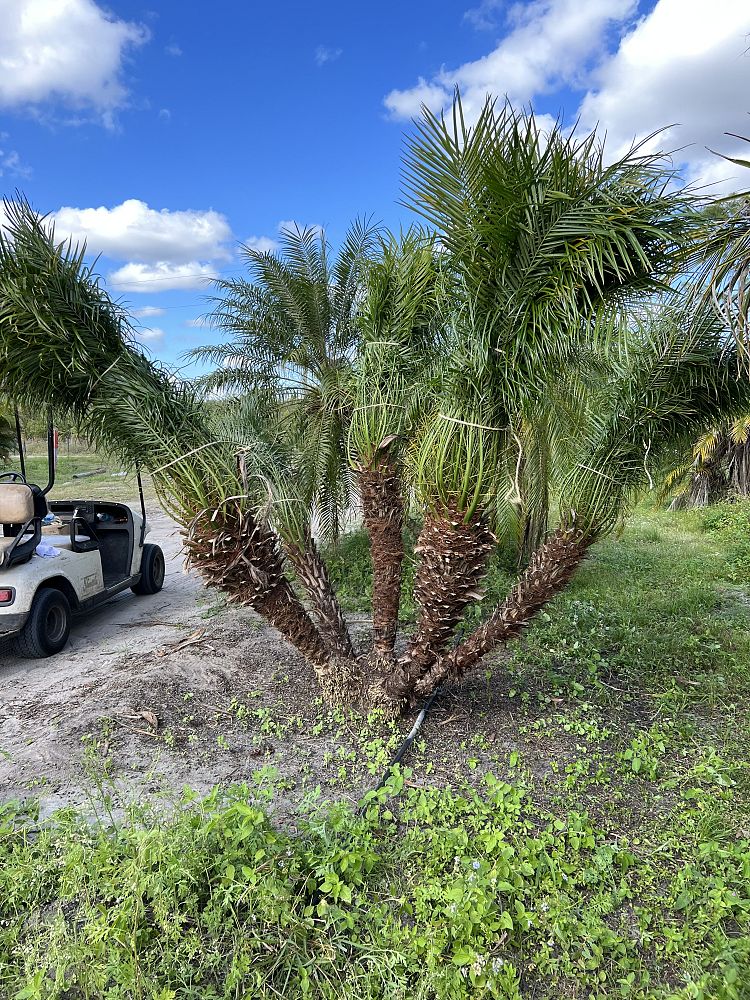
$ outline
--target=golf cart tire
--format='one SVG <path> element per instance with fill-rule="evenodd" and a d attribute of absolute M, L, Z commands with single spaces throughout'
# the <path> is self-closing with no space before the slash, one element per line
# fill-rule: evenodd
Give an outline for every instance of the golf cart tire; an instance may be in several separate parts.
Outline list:
<path fill-rule="evenodd" d="M 35 595 L 29 616 L 22 630 L 16 638 L 16 649 L 19 655 L 26 658 L 44 658 L 60 652 L 68 642 L 72 616 L 70 604 L 65 594 L 52 587 L 40 589 Z"/>
<path fill-rule="evenodd" d="M 160 546 L 146 543 L 143 547 L 141 562 L 141 577 L 138 583 L 131 588 L 136 595 L 151 595 L 157 593 L 162 589 L 165 573 L 165 562 L 163 553 Z"/>

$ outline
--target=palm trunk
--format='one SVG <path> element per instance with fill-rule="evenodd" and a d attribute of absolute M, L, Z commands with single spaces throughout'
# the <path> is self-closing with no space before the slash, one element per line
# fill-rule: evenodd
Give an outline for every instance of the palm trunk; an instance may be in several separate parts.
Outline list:
<path fill-rule="evenodd" d="M 355 660 L 355 654 L 352 642 L 339 604 L 329 578 L 326 566 L 311 535 L 308 535 L 303 545 L 285 543 L 284 550 L 312 604 L 312 612 L 316 620 L 319 632 L 331 652 L 341 658 Z"/>
<path fill-rule="evenodd" d="M 407 654 L 399 659 L 392 674 L 384 682 L 390 696 L 398 700 L 409 697 L 418 679 L 439 660 L 467 606 L 482 597 L 481 587 L 495 540 L 482 517 L 477 515 L 467 524 L 457 512 L 445 510 L 439 513 L 434 512 L 427 515 L 415 550 L 420 558 L 413 595 L 418 608 L 416 630 Z"/>
<path fill-rule="evenodd" d="M 518 636 L 540 609 L 565 588 L 595 538 L 574 528 L 560 528 L 533 553 L 529 564 L 508 596 L 475 632 L 431 667 L 415 684 L 411 695 L 413 699 L 427 696 L 441 684 L 458 680 L 496 646 Z"/>
<path fill-rule="evenodd" d="M 373 631 L 373 653 L 376 660 L 392 661 L 398 622 L 402 567 L 404 557 L 403 530 L 404 514 L 401 479 L 395 462 L 387 456 L 375 460 L 370 466 L 360 466 L 357 471 L 364 523 L 370 539 L 373 576 L 372 599 Z"/>
<path fill-rule="evenodd" d="M 228 601 L 250 606 L 272 624 L 311 663 L 325 696 L 335 700 L 349 696 L 354 674 L 354 663 L 332 653 L 284 575 L 282 555 L 277 536 L 266 526 L 257 522 L 250 512 L 240 511 L 212 519 L 208 516 L 195 520 L 186 532 L 185 543 L 188 563 L 196 569 L 206 584 L 227 592 Z"/>

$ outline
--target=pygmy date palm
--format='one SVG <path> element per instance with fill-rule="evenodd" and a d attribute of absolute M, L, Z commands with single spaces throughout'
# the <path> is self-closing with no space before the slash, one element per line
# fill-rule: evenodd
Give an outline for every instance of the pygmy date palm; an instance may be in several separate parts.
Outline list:
<path fill-rule="evenodd" d="M 414 234 L 367 249 L 374 258 L 351 290 L 353 332 L 341 359 L 347 454 L 365 500 L 376 576 L 375 657 L 352 648 L 337 607 L 323 607 L 314 579 L 322 559 L 305 575 L 295 560 L 294 539 L 309 553 L 311 494 L 300 496 L 305 461 L 300 440 L 257 425 L 247 398 L 207 407 L 199 394 L 155 368 L 129 344 L 127 318 L 108 299 L 75 251 L 57 247 L 42 223 L 22 206 L 11 217 L 12 239 L 0 242 L 0 389 L 23 385 L 25 396 L 78 415 L 97 438 L 150 469 L 164 502 L 185 528 L 188 557 L 204 578 L 268 618 L 309 659 L 328 697 L 356 698 L 396 710 L 466 672 L 498 644 L 512 638 L 568 581 L 592 544 L 613 529 L 674 438 L 747 407 L 747 381 L 738 381 L 725 327 L 712 309 L 696 301 L 687 311 L 666 285 L 683 263 L 695 225 L 689 197 L 674 186 L 660 159 L 633 153 L 607 167 L 594 137 L 579 140 L 556 129 L 544 135 L 533 118 L 488 104 L 473 127 L 465 125 L 458 100 L 449 121 L 425 113 L 410 144 L 406 167 L 408 200 L 438 232 L 433 239 Z M 474 632 L 457 642 L 457 630 L 468 604 L 481 598 L 490 552 L 518 530 L 537 542 L 511 591 Z M 406 506 L 422 519 L 415 590 L 418 619 L 405 647 L 395 646 L 402 518 Z M 291 356 L 278 351 L 263 372 L 281 422 L 289 405 L 283 371 Z M 314 618 L 304 608 L 286 572 L 291 564 L 307 592 Z M 281 310 L 269 322 L 284 345 L 294 331 Z M 278 306 L 247 290 L 262 319 Z M 625 310 L 637 301 L 638 323 Z M 216 376 L 226 389 L 233 374 Z M 553 531 L 544 530 L 554 505 Z"/>

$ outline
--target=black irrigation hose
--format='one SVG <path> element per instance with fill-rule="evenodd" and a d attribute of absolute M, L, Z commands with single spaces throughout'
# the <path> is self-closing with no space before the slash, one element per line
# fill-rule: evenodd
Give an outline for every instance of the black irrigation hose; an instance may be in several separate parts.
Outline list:
<path fill-rule="evenodd" d="M 368 796 L 380 790 L 387 781 L 393 768 L 400 763 L 416 737 L 428 712 L 437 696 L 442 693 L 442 688 L 437 688 L 428 698 L 423 705 L 410 732 L 403 741 L 392 759 L 387 766 L 378 784 L 363 795 L 357 811 L 358 815 L 362 815 L 366 809 Z"/>

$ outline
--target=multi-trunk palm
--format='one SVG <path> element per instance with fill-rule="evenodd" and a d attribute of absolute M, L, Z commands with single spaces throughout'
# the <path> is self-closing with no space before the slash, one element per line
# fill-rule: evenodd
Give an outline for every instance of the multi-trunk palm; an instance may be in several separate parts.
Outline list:
<path fill-rule="evenodd" d="M 607 167 L 595 140 L 541 132 L 533 118 L 488 104 L 473 127 L 465 125 L 458 100 L 448 121 L 425 114 L 410 144 L 406 165 L 408 200 L 436 232 L 432 239 L 416 233 L 366 249 L 374 258 L 352 283 L 341 349 L 325 358 L 345 372 L 332 395 L 336 406 L 305 409 L 305 400 L 321 399 L 322 368 L 310 379 L 312 353 L 298 335 L 302 319 L 329 337 L 341 330 L 329 321 L 315 326 L 337 284 L 321 264 L 314 233 L 297 262 L 319 291 L 303 305 L 287 293 L 286 257 L 252 261 L 258 269 L 250 286 L 224 286 L 216 314 L 235 334 L 236 359 L 226 352 L 212 389 L 268 392 L 274 400 L 275 427 L 259 427 L 241 410 L 247 399 L 209 405 L 192 387 L 178 388 L 127 344 L 125 318 L 105 297 L 74 253 L 60 252 L 38 222 L 20 212 L 13 241 L 3 242 L 0 255 L 0 384 L 23 383 L 26 396 L 78 413 L 97 436 L 150 468 L 165 501 L 185 527 L 189 559 L 207 579 L 267 617 L 308 658 L 328 696 L 351 697 L 397 709 L 467 671 L 498 644 L 516 636 L 539 609 L 564 587 L 593 542 L 613 528 L 665 449 L 678 436 L 747 405 L 747 383 L 738 381 L 723 325 L 704 303 L 685 311 L 665 287 L 689 257 L 696 224 L 689 197 L 677 190 L 659 159 L 633 153 Z M 326 463 L 308 463 L 301 422 L 315 456 L 332 413 L 336 413 L 337 456 L 343 454 L 361 493 L 375 571 L 374 657 L 355 655 L 336 607 L 326 609 L 294 562 L 294 541 L 310 554 L 310 527 Z M 481 598 L 489 557 L 497 543 L 524 538 L 529 555 L 514 587 L 472 634 L 455 641 L 466 606 Z M 407 507 L 420 518 L 414 630 L 402 647 L 396 646 L 402 520 Z M 312 618 L 295 594 L 284 562 L 294 565 L 311 601 Z"/>

